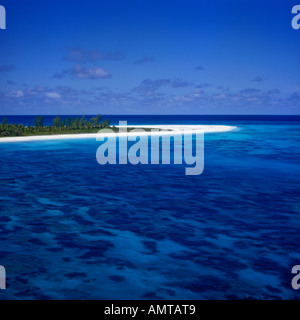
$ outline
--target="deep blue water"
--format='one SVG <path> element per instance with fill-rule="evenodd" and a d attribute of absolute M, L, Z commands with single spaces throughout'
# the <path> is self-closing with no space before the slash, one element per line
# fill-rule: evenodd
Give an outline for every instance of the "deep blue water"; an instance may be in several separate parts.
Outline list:
<path fill-rule="evenodd" d="M 291 289 L 292 267 L 300 263 L 299 183 L 300 179 L 300 117 L 267 117 L 221 116 L 217 117 L 173 116 L 127 117 L 120 118 L 132 124 L 171 123 L 226 124 L 239 126 L 237 131 L 205 134 L 205 170 L 200 176 L 184 176 L 184 165 L 114 165 L 100 166 L 96 161 L 96 151 L 100 143 L 92 139 L 13 143 L 0 143 L 0 205 L 0 264 L 7 268 L 7 290 L 0 290 L 0 299 L 216 299 L 299 299 L 300 292 Z"/>
<path fill-rule="evenodd" d="M 102 115 L 102 120 L 109 119 L 112 125 L 117 125 L 121 121 L 127 121 L 128 125 L 151 124 L 224 124 L 231 124 L 235 125 L 237 121 L 241 124 L 250 124 L 254 122 L 257 124 L 281 124 L 279 123 L 299 124 L 300 120 L 300 115 L 166 115 L 122 115 Z M 32 126 L 36 116 L 29 115 L 27 116 L 0 116 L 0 122 L 5 118 L 7 118 L 8 122 L 12 124 L 17 123 L 17 124 L 21 123 L 26 126 Z M 44 125 L 51 125 L 56 116 L 50 115 L 46 115 L 44 118 Z M 65 119 L 68 117 L 74 118 L 75 117 L 80 117 L 83 115 L 60 115 L 61 119 Z M 86 119 L 89 119 L 95 115 L 85 115 Z"/>

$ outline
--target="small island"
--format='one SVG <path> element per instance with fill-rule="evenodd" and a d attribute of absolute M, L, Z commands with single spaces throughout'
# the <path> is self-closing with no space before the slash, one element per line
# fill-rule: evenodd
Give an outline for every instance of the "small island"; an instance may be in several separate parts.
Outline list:
<path fill-rule="evenodd" d="M 34 120 L 32 126 L 25 126 L 22 124 L 9 124 L 6 118 L 3 119 L 0 125 L 0 137 L 13 137 L 26 136 L 49 135 L 68 134 L 91 133 L 97 133 L 101 129 L 107 128 L 111 129 L 116 132 L 118 129 L 114 126 L 110 126 L 110 120 L 101 121 L 101 115 L 99 114 L 94 117 L 87 119 L 83 116 L 79 118 L 77 117 L 72 118 L 68 117 L 63 120 L 58 116 L 54 118 L 52 125 L 45 126 L 44 121 L 44 116 L 37 116 Z"/>
<path fill-rule="evenodd" d="M 120 130 L 118 127 L 110 125 L 110 120 L 108 119 L 101 121 L 102 116 L 99 114 L 89 119 L 85 118 L 85 116 L 77 117 L 67 117 L 64 119 L 58 116 L 55 117 L 52 125 L 44 125 L 44 116 L 39 116 L 35 117 L 34 121 L 32 126 L 25 126 L 22 124 L 9 124 L 7 118 L 3 118 L 3 119 L 0 125 L 0 138 L 22 137 L 43 136 L 47 136 L 73 134 L 97 134 L 102 129 L 109 129 L 116 133 Z M 143 127 L 143 131 L 151 131 L 151 127 Z M 136 127 L 127 127 L 128 133 Z"/>

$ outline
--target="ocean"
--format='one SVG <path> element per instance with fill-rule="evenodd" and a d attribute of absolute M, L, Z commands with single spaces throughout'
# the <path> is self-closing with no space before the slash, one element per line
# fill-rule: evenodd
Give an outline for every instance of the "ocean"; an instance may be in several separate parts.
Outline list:
<path fill-rule="evenodd" d="M 205 134 L 205 160 L 203 174 L 196 176 L 184 175 L 185 165 L 98 165 L 95 152 L 101 143 L 93 139 L 34 141 L 0 144 L 0 264 L 6 268 L 7 290 L 0 290 L 0 299 L 299 299 L 299 292 L 292 288 L 292 267 L 300 264 L 300 218 L 299 201 L 300 179 L 300 116 L 107 116 L 102 119 L 110 119 L 112 124 L 117 124 L 119 120 L 127 120 L 129 125 L 148 124 L 186 124 L 231 125 L 239 127 L 231 132 Z M 31 125 L 35 116 L 7 116 L 9 122 Z M 45 124 L 50 124 L 54 117 L 45 115 Z"/>

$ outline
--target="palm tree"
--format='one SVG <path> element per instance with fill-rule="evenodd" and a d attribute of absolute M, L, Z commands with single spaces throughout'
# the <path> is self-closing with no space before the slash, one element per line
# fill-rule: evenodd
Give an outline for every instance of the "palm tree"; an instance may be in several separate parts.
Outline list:
<path fill-rule="evenodd" d="M 99 128 L 100 124 L 101 116 L 100 114 L 97 114 L 95 118 L 96 127 Z"/>
<path fill-rule="evenodd" d="M 80 120 L 79 121 L 79 125 L 80 129 L 85 129 L 87 125 L 87 120 L 86 122 L 85 116 L 82 116 Z"/>
<path fill-rule="evenodd" d="M 110 125 L 110 121 L 108 120 L 103 121 L 100 125 L 100 128 L 105 128 L 109 126 Z"/>
<path fill-rule="evenodd" d="M 38 132 L 40 129 L 40 128 L 44 127 L 44 118 L 43 116 L 39 116 L 34 119 L 34 123 L 33 123 L 34 125 L 37 129 Z"/>
<path fill-rule="evenodd" d="M 76 130 L 77 129 L 79 128 L 79 118 L 74 118 L 72 122 L 72 128 Z"/>
<path fill-rule="evenodd" d="M 66 128 L 69 128 L 70 127 L 72 122 L 71 117 L 67 117 L 64 121 L 64 126 L 65 124 Z"/>
<path fill-rule="evenodd" d="M 53 126 L 56 128 L 61 127 L 62 121 L 61 123 L 61 118 L 58 116 L 56 116 L 53 121 Z"/>
<path fill-rule="evenodd" d="M 1 124 L 3 125 L 7 125 L 8 121 L 6 117 L 5 116 L 2 120 Z"/>

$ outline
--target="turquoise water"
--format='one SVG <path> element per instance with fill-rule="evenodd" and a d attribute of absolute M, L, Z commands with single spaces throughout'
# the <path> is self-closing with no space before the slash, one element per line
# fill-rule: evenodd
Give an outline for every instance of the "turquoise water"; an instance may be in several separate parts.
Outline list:
<path fill-rule="evenodd" d="M 0 290 L 0 299 L 299 299 L 299 292 L 291 289 L 292 267 L 300 262 L 299 184 L 300 180 L 300 122 L 294 119 L 210 119 L 202 120 L 192 117 L 189 122 L 203 124 L 226 124 L 239 126 L 237 130 L 225 133 L 205 134 L 205 163 L 203 175 L 187 177 L 184 173 L 185 165 L 114 165 L 100 166 L 96 160 L 96 152 L 100 143 L 92 139 L 13 143 L 0 144 L 0 189 L 0 265 L 5 266 L 7 274 L 7 290 Z M 151 124 L 158 120 L 145 117 L 135 122 Z M 175 123 L 165 117 L 164 122 Z"/>

